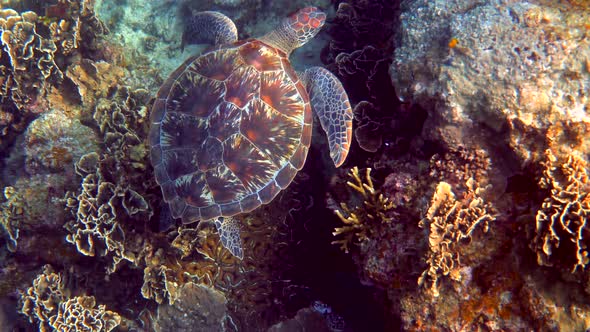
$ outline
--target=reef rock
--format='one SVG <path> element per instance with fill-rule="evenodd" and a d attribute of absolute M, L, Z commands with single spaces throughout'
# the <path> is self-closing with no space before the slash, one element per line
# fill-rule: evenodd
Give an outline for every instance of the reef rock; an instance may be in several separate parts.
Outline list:
<path fill-rule="evenodd" d="M 567 131 L 573 124 L 590 122 L 588 114 L 590 43 L 588 24 L 590 17 L 588 2 L 574 1 L 521 1 L 503 0 L 481 1 L 477 0 L 447 1 L 410 0 L 402 3 L 401 26 L 396 41 L 396 48 L 390 74 L 398 96 L 404 101 L 416 103 L 428 110 L 429 116 L 424 126 L 423 135 L 426 140 L 441 141 L 448 146 L 455 147 L 461 144 L 489 146 L 491 150 L 502 145 L 503 150 L 491 159 L 515 157 L 523 162 L 536 162 L 543 158 L 545 146 L 555 133 L 550 130 L 553 124 L 559 124 L 560 130 Z M 510 153 L 505 149 L 506 142 L 510 148 Z"/>
<path fill-rule="evenodd" d="M 229 331 L 236 330 L 231 318 L 228 314 L 227 301 L 222 293 L 212 288 L 206 286 L 193 283 L 187 283 L 179 288 L 179 298 L 172 304 L 163 304 L 158 307 L 157 316 L 154 325 L 156 331 L 176 331 L 180 332 L 185 331 Z"/>

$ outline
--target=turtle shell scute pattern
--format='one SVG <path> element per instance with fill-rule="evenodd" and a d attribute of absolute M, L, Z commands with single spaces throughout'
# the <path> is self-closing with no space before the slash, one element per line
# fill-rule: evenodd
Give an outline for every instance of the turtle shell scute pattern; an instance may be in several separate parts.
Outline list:
<path fill-rule="evenodd" d="M 173 216 L 187 223 L 247 212 L 269 202 L 288 185 L 303 166 L 310 143 L 312 118 L 308 95 L 284 53 L 256 40 L 249 40 L 212 50 L 198 57 L 191 57 L 173 73 L 159 90 L 150 117 L 151 125 L 149 139 L 156 179 L 162 188 L 164 200 L 169 203 Z"/>

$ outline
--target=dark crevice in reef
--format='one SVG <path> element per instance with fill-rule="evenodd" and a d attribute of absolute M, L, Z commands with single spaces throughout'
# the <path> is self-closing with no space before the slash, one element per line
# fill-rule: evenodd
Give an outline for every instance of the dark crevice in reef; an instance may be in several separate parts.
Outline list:
<path fill-rule="evenodd" d="M 370 286 L 366 286 L 362 284 L 351 256 L 341 251 L 337 245 L 332 245 L 334 228 L 339 227 L 341 223 L 334 213 L 326 207 L 325 200 L 330 178 L 325 175 L 326 170 L 333 166 L 323 164 L 323 154 L 328 154 L 326 146 L 313 147 L 310 150 L 307 161 L 302 173 L 308 175 L 308 179 L 298 185 L 306 188 L 304 194 L 312 196 L 313 206 L 305 215 L 304 220 L 295 220 L 295 241 L 300 241 L 294 260 L 295 265 L 292 271 L 293 284 L 305 285 L 309 289 L 303 301 L 319 300 L 329 305 L 334 311 L 345 319 L 347 326 L 351 327 L 356 331 L 384 331 L 384 321 L 382 305 L 374 298 L 374 294 L 377 290 Z"/>

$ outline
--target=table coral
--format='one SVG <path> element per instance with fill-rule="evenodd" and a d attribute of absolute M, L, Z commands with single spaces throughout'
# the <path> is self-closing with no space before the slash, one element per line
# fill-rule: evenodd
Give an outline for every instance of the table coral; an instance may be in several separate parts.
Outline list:
<path fill-rule="evenodd" d="M 479 188 L 473 179 L 469 179 L 466 184 L 468 190 L 462 199 L 457 200 L 450 185 L 445 182 L 440 182 L 437 187 L 425 218 L 420 221 L 420 227 L 429 229 L 429 241 L 430 251 L 427 257 L 428 268 L 418 280 L 418 284 L 427 286 L 436 298 L 439 294 L 439 280 L 441 276 L 447 276 L 456 281 L 461 281 L 460 269 L 463 267 L 460 260 L 462 241 L 470 240 L 475 229 L 482 226 L 485 233 L 488 229 L 488 223 L 495 220 L 493 207 L 482 198 L 485 189 Z"/>
<path fill-rule="evenodd" d="M 579 269 L 584 269 L 590 260 L 588 256 L 588 248 L 590 244 L 590 229 L 587 222 L 590 217 L 590 182 L 588 178 L 588 164 L 585 159 L 574 152 L 565 158 L 558 158 L 548 149 L 545 154 L 547 159 L 543 163 L 544 169 L 538 185 L 548 193 L 536 215 L 536 230 L 530 246 L 537 254 L 538 264 L 543 265 L 569 269 L 572 273 Z"/>
<path fill-rule="evenodd" d="M 373 182 L 370 175 L 371 169 L 367 168 L 365 171 L 365 178 L 361 179 L 358 168 L 354 166 L 350 171 L 350 176 L 353 182 L 347 181 L 348 186 L 361 194 L 362 205 L 350 209 L 346 203 L 342 202 L 340 204 L 341 211 L 337 209 L 333 211 L 345 225 L 334 230 L 333 236 L 343 236 L 343 238 L 331 242 L 334 244 L 339 244 L 341 249 L 346 252 L 349 252 L 351 244 L 367 241 L 377 232 L 375 223 L 388 223 L 392 220 L 387 212 L 395 207 L 384 195 L 374 188 Z"/>

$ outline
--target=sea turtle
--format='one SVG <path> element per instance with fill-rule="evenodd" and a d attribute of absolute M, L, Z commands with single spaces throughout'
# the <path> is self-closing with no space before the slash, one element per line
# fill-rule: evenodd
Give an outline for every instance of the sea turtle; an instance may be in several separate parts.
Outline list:
<path fill-rule="evenodd" d="M 330 71 L 316 66 L 298 74 L 287 59 L 291 52 L 315 36 L 324 24 L 326 15 L 316 7 L 306 7 L 285 18 L 276 29 L 259 38 L 237 41 L 237 29 L 229 18 L 218 12 L 200 12 L 193 17 L 188 35 L 183 36 L 183 43 L 206 42 L 216 45 L 203 54 L 191 57 L 172 73 L 159 90 L 151 112 L 149 142 L 156 179 L 174 218 L 182 218 L 183 222 L 213 221 L 224 245 L 235 257 L 244 258 L 238 224 L 232 216 L 249 211 L 269 202 L 283 189 L 287 187 L 304 164 L 311 140 L 313 112 L 317 115 L 329 141 L 330 155 L 336 167 L 343 163 L 348 153 L 352 135 L 352 112 L 347 95 L 338 79 Z"/>

